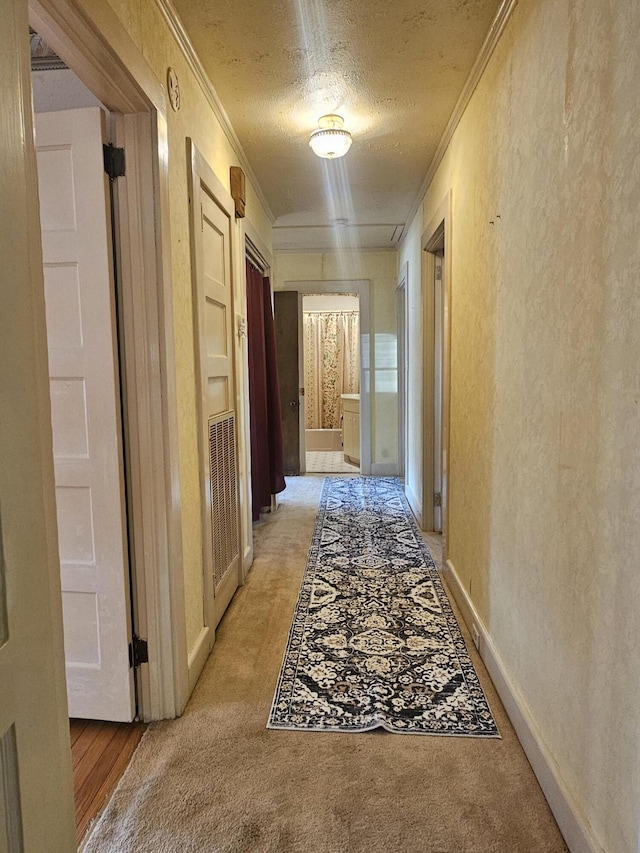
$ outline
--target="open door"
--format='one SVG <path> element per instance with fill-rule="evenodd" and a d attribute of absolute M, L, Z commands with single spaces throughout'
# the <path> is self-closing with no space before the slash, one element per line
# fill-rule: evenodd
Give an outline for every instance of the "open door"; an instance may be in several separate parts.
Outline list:
<path fill-rule="evenodd" d="M 301 474 L 300 461 L 300 398 L 298 325 L 299 327 L 299 306 L 298 291 L 274 291 L 274 317 L 278 373 L 280 388 L 282 430 L 283 436 L 284 471 L 286 476 Z"/>
<path fill-rule="evenodd" d="M 21 0 L 3 2 L 0 32 L 0 75 L 4 84 L 0 141 L 4 167 L 0 171 L 0 255 L 2 259 L 0 329 L 0 387 L 2 403 L 0 422 L 0 686 L 0 851 L 43 851 L 63 853 L 76 849 L 70 746 L 64 682 L 60 590 L 56 543 L 44 304 L 37 215 L 37 190 L 31 116 L 27 5 Z"/>
<path fill-rule="evenodd" d="M 109 190 L 103 163 L 104 113 L 98 106 L 84 109 L 38 114 L 35 119 L 45 290 L 59 548 L 60 555 L 68 702 L 70 717 L 130 722 L 135 716 L 135 691 L 128 650 L 131 639 L 130 581 L 126 537 L 122 443 Z"/>
<path fill-rule="evenodd" d="M 197 663 L 191 663 L 190 679 L 192 683 L 214 642 L 214 632 L 240 583 L 242 564 L 240 545 L 237 399 L 234 334 L 234 296 L 232 260 L 234 209 L 232 200 L 202 156 L 189 139 L 189 151 L 192 171 L 190 188 L 193 289 L 199 393 L 200 445 L 203 503 L 204 627 L 200 643 L 201 653 Z"/>

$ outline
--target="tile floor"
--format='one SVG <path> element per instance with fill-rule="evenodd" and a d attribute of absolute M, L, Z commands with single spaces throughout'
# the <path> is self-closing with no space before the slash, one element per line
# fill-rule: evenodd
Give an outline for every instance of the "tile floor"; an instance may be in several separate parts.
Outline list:
<path fill-rule="evenodd" d="M 359 467 L 348 463 L 344 461 L 343 453 L 339 451 L 308 451 L 306 454 L 306 469 L 308 473 L 359 473 Z"/>

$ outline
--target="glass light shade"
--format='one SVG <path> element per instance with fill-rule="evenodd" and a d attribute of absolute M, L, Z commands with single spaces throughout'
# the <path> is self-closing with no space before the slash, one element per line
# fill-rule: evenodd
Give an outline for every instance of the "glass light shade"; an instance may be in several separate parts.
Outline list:
<path fill-rule="evenodd" d="M 332 159 L 344 156 L 350 148 L 352 141 L 351 133 L 343 129 L 343 119 L 336 115 L 327 115 L 319 119 L 319 128 L 311 134 L 309 144 L 316 155 L 323 158 Z"/>

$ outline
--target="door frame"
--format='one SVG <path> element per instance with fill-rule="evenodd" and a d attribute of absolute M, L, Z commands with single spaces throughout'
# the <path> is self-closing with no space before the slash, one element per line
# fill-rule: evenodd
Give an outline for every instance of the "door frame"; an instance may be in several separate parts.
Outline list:
<path fill-rule="evenodd" d="M 29 22 L 115 117 L 115 144 L 127 148 L 127 174 L 116 181 L 114 196 L 119 261 L 118 296 L 122 311 L 122 376 L 126 391 L 124 423 L 128 449 L 127 488 L 134 624 L 136 633 L 148 641 L 149 663 L 141 666 L 137 677 L 139 717 L 145 721 L 175 717 L 181 713 L 189 696 L 182 566 L 181 512 L 171 270 L 167 112 L 165 90 L 105 0 L 93 0 L 90 14 L 70 0 L 29 0 Z"/>
<path fill-rule="evenodd" d="M 0 139 L 4 160 L 0 183 L 0 246 L 4 275 L 1 286 L 3 310 L 0 314 L 0 382 L 4 403 L 0 427 L 0 609 L 0 682 L 3 686 L 0 707 L 0 833 L 4 850 L 49 850 L 53 853 L 76 848 L 71 757 L 65 684 L 62 614 L 55 500 L 43 269 L 32 109 L 27 0 L 12 0 L 4 4 L 0 43 L 0 71 L 7 93 L 0 130 Z"/>
<path fill-rule="evenodd" d="M 263 276 L 269 276 L 271 288 L 272 311 L 274 310 L 273 299 L 273 281 L 270 277 L 273 266 L 273 255 L 261 238 L 257 230 L 248 219 L 237 220 L 243 224 L 243 261 L 250 260 L 262 270 Z M 253 563 L 253 542 L 252 501 L 248 499 L 241 502 L 240 513 L 242 520 L 244 554 L 243 555 L 243 580 L 245 579 Z M 245 450 L 240 462 L 246 467 L 246 482 L 251 483 L 251 443 L 250 420 L 250 402 L 248 393 L 242 397 L 240 410 L 244 429 L 243 446 Z M 242 369 L 242 385 L 248 391 L 249 386 L 248 363 L 248 338 L 245 318 L 245 328 L 238 330 L 241 363 L 236 366 L 238 373 Z M 242 270 L 237 278 L 244 281 L 242 315 L 247 319 L 246 295 L 247 289 L 245 264 L 242 264 Z M 272 510 L 276 507 L 275 499 L 272 495 Z M 238 303 L 241 298 L 238 294 Z"/>
<path fill-rule="evenodd" d="M 422 234 L 421 243 L 421 265 L 423 320 L 423 400 L 422 426 L 423 446 L 423 484 L 421 528 L 430 531 L 434 529 L 434 457 L 436 420 L 435 416 L 434 381 L 435 324 L 436 320 L 434 291 L 436 251 L 444 250 L 442 292 L 443 303 L 442 320 L 442 389 L 441 412 L 442 481 L 441 524 L 443 539 L 443 561 L 447 555 L 449 468 L 450 389 L 451 289 L 451 252 L 450 248 L 452 195 L 449 190 Z"/>
<path fill-rule="evenodd" d="M 406 407 L 406 381 L 408 373 L 408 359 L 407 336 L 408 320 L 407 315 L 408 307 L 407 292 L 409 277 L 409 264 L 406 260 L 400 271 L 396 290 L 397 296 L 397 336 L 398 406 L 398 475 L 404 481 L 406 466 L 406 450 L 408 443 Z"/>
<path fill-rule="evenodd" d="M 434 263 L 433 294 L 434 302 L 434 339 L 433 362 L 433 428 L 434 442 L 433 465 L 433 485 L 434 497 L 433 528 L 434 532 L 442 533 L 442 507 L 444 451 L 443 444 L 443 407 L 444 389 L 443 384 L 444 352 L 444 282 L 443 278 L 444 254 L 444 226 L 437 245 L 432 252 Z M 440 493 L 440 504 L 434 499 Z"/>
<path fill-rule="evenodd" d="M 303 366 L 302 325 L 302 296 L 310 294 L 334 294 L 357 293 L 359 297 L 360 316 L 360 473 L 365 476 L 371 475 L 371 405 L 370 382 L 372 361 L 371 352 L 370 281 L 365 279 L 356 280 L 285 281 L 280 289 L 297 291 L 299 295 L 299 317 L 298 330 L 300 346 L 299 350 L 300 376 L 304 378 Z M 304 398 L 300 397 L 300 440 L 301 474 L 306 471 L 306 455 L 304 428 L 305 419 Z"/>

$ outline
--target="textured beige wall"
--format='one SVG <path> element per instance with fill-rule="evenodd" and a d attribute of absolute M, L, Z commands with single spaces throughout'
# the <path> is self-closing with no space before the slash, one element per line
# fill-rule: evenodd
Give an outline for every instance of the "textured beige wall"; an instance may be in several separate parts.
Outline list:
<path fill-rule="evenodd" d="M 397 473 L 398 451 L 398 438 L 397 385 L 395 392 L 386 390 L 388 380 L 397 381 L 397 375 L 391 378 L 384 368 L 388 363 L 389 349 L 396 347 L 397 323 L 397 252 L 348 252 L 341 255 L 332 252 L 318 253 L 277 253 L 274 262 L 274 289 L 286 289 L 286 281 L 305 281 L 368 279 L 370 284 L 371 326 L 371 348 L 370 353 L 372 373 L 371 404 L 371 434 L 372 464 L 391 466 Z"/>
<path fill-rule="evenodd" d="M 519 4 L 457 130 L 399 257 L 418 268 L 421 252 L 415 238 L 450 189 L 454 200 L 449 244 L 452 266 L 450 557 L 480 615 L 580 817 L 606 852 L 638 853 L 640 796 L 640 597 L 638 586 L 640 467 L 640 239 L 640 5 L 634 0 L 542 0 Z M 409 482 L 421 481 L 419 469 L 410 471 Z"/>
<path fill-rule="evenodd" d="M 169 150 L 173 294 L 180 458 L 180 481 L 182 504 L 182 532 L 188 649 L 193 648 L 203 625 L 201 504 L 196 401 L 196 379 L 194 351 L 186 138 L 191 137 L 224 186 L 229 189 L 229 166 L 239 164 L 230 144 L 165 22 L 154 0 L 110 0 L 110 4 L 159 80 L 164 84 L 168 65 L 176 70 L 181 88 L 181 108 L 177 113 L 169 109 L 167 114 Z M 253 187 L 247 181 L 247 215 L 266 246 L 271 246 L 271 227 L 268 217 L 256 196 Z M 244 270 L 240 269 L 234 282 L 238 285 L 235 313 L 245 313 Z M 235 258 L 242 258 L 243 252 L 240 225 L 236 223 Z M 247 489 L 246 472 L 242 469 L 240 488 L 246 502 Z M 245 434 L 241 425 L 239 435 Z M 241 382 L 243 370 L 238 375 Z"/>

